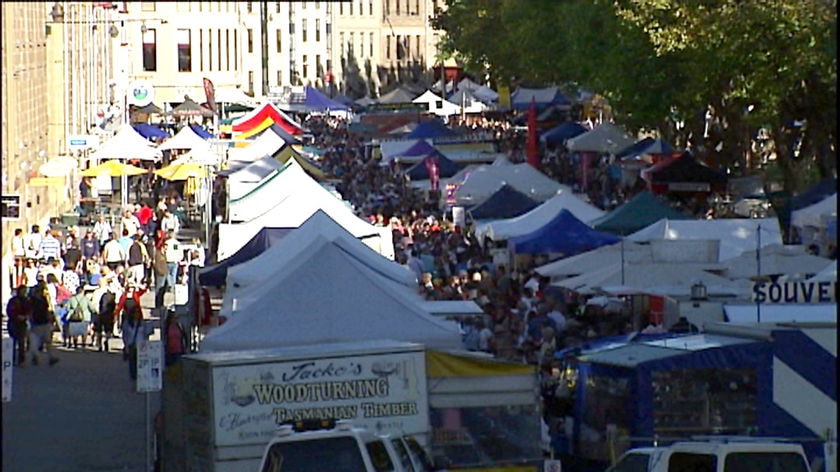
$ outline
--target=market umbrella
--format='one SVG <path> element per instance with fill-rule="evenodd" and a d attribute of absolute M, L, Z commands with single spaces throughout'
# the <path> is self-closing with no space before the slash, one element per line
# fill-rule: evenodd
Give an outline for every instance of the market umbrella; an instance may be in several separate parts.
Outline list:
<path fill-rule="evenodd" d="M 40 166 L 38 170 L 40 174 L 46 177 L 64 177 L 72 173 L 72 171 L 78 168 L 78 161 L 72 157 L 66 156 L 59 156 L 49 160 L 44 164 Z"/>
<path fill-rule="evenodd" d="M 81 176 L 90 177 L 111 176 L 109 177 L 132 176 L 148 173 L 146 169 L 141 168 L 115 160 L 110 160 L 85 170 L 80 173 Z"/>
<path fill-rule="evenodd" d="M 172 109 L 170 113 L 172 116 L 179 117 L 192 117 L 196 116 L 207 117 L 213 117 L 214 113 L 210 110 L 202 106 L 190 98 L 189 96 L 185 95 L 182 103 Z"/>
<path fill-rule="evenodd" d="M 191 177 L 206 177 L 208 172 L 204 165 L 194 162 L 179 162 L 154 171 L 155 174 L 164 179 L 172 181 L 186 180 Z"/>

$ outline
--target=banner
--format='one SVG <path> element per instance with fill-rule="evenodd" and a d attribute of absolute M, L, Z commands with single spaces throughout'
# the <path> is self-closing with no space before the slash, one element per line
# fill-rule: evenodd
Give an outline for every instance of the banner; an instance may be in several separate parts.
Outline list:
<path fill-rule="evenodd" d="M 215 97 L 215 91 L 214 86 L 211 80 L 205 77 L 203 80 L 203 87 L 205 92 L 206 102 L 209 109 L 215 113 L 218 113 L 216 108 Z"/>

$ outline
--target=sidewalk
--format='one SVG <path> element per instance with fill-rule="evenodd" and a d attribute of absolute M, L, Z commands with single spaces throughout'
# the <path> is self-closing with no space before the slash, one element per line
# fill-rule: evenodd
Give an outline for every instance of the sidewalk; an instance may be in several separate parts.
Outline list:
<path fill-rule="evenodd" d="M 98 352 L 92 347 L 74 350 L 56 346 L 55 353 L 61 361 L 53 366 L 27 364 L 24 368 L 14 367 L 12 401 L 2 405 L 3 423 L 2 470 L 10 472 L 146 472 L 146 436 L 147 420 L 153 419 L 160 407 L 160 393 L 141 394 L 136 392 L 136 384 L 129 378 L 127 363 L 122 360 L 122 339 L 113 339 L 110 352 Z M 145 294 L 142 299 L 144 314 L 149 314 L 154 303 L 152 294 Z M 160 340 L 160 330 L 156 329 L 151 339 Z M 150 413 L 147 419 L 146 394 L 150 401 Z"/>

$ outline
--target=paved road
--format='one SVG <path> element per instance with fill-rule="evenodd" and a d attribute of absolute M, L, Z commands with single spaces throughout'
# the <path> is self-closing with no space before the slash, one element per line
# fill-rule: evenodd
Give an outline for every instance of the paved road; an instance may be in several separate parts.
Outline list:
<path fill-rule="evenodd" d="M 13 394 L 11 402 L 2 404 L 2 471 L 8 472 L 146 472 L 146 394 L 136 393 L 134 382 L 129 379 L 128 367 L 121 354 L 122 340 L 112 340 L 110 353 L 76 351 L 58 347 L 56 352 L 61 362 L 51 367 L 44 365 L 15 368 L 13 374 Z M 149 394 L 152 417 L 159 408 L 159 392 Z M 148 313 L 153 301 L 152 295 L 148 293 L 143 298 L 144 313 Z M 151 339 L 159 339 L 161 333 L 157 330 Z"/>

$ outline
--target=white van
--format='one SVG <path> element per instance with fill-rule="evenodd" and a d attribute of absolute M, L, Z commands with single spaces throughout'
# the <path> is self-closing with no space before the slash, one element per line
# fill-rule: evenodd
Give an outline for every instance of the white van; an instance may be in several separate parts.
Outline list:
<path fill-rule="evenodd" d="M 436 470 L 425 451 L 415 439 L 409 436 L 377 435 L 364 428 L 354 427 L 352 422 L 344 420 L 314 420 L 297 422 L 295 424 L 283 425 L 269 443 L 263 455 L 259 472 L 319 472 L 327 470 L 349 472 L 432 472 Z"/>
<path fill-rule="evenodd" d="M 682 441 L 674 443 L 667 447 L 629 449 L 613 466 L 606 470 L 613 472 L 810 472 L 810 468 L 802 446 L 796 443 L 780 441 L 767 438 L 712 438 L 701 441 Z"/>

